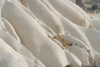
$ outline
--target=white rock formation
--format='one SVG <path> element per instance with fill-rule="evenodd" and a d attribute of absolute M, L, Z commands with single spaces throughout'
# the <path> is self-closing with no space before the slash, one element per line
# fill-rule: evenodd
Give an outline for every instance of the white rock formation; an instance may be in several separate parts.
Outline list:
<path fill-rule="evenodd" d="M 58 45 L 48 38 L 45 32 L 39 24 L 29 15 L 24 11 L 17 6 L 7 0 L 6 0 L 4 5 L 3 10 L 6 13 L 3 13 L 5 18 L 13 25 L 21 40 L 22 44 L 30 50 L 33 54 L 35 56 L 47 66 L 53 67 L 51 66 L 58 67 L 63 67 L 69 65 L 69 62 L 67 61 L 67 57 L 66 57 L 64 52 Z M 14 8 L 13 12 L 12 9 L 12 8 Z M 17 20 L 17 19 L 21 19 L 22 20 Z M 19 13 L 16 13 L 17 12 Z M 12 15 L 9 15 L 10 14 Z M 22 25 L 23 24 L 25 25 Z"/>
<path fill-rule="evenodd" d="M 88 15 L 85 11 L 78 6 L 72 2 L 68 0 L 0 0 L 0 67 L 100 67 L 100 18 Z"/>
<path fill-rule="evenodd" d="M 33 62 L 26 57 L 24 55 L 24 57 L 15 51 L 7 44 L 1 39 L 0 40 L 0 67 L 29 67 L 34 64 L 34 66 L 32 67 L 40 66 L 38 67 L 43 67 Z"/>
<path fill-rule="evenodd" d="M 91 23 L 89 24 L 92 24 L 96 29 L 96 30 L 100 31 L 100 25 L 99 27 L 100 23 L 100 19 L 90 19 L 92 20 L 86 20 Z"/>
<path fill-rule="evenodd" d="M 5 19 L 3 17 L 2 21 L 4 22 L 1 22 L 5 24 L 4 25 L 9 34 L 11 35 L 18 40 L 19 43 L 20 41 L 20 39 L 17 34 L 15 30 L 11 24 Z"/>
<path fill-rule="evenodd" d="M 82 62 L 73 54 L 70 52 L 66 50 L 65 49 L 65 53 L 68 58 L 69 62 L 71 62 L 71 67 L 81 67 L 82 66 Z"/>
<path fill-rule="evenodd" d="M 46 24 L 53 29 L 56 33 L 63 34 L 64 34 L 63 26 L 62 25 L 60 21 L 56 15 L 52 12 L 48 9 L 50 8 L 47 8 L 47 6 L 39 0 L 28 0 L 27 2 L 29 6 L 29 7 L 31 10 L 36 16 L 37 17 Z M 38 8 L 37 9 L 37 7 L 38 7 Z M 35 9 L 37 10 L 34 10 Z"/>

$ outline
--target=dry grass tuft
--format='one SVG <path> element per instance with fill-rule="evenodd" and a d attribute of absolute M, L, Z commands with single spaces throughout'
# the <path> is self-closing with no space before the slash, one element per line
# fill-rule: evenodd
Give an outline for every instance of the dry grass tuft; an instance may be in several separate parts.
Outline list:
<path fill-rule="evenodd" d="M 57 43 L 52 37 L 48 35 L 49 38 L 56 43 L 64 50 L 64 47 Z"/>
<path fill-rule="evenodd" d="M 67 45 L 70 45 L 68 42 L 63 40 L 61 36 L 62 35 L 57 34 L 53 36 L 55 37 L 53 38 L 55 38 L 61 42 L 64 46 L 68 48 Z"/>
<path fill-rule="evenodd" d="M 21 4 L 28 8 L 27 3 L 23 0 L 21 0 Z"/>
<path fill-rule="evenodd" d="M 52 41 L 56 42 L 52 37 L 48 35 L 48 36 Z"/>
<path fill-rule="evenodd" d="M 61 36 L 62 35 L 57 34 L 56 35 L 55 34 L 53 39 L 52 37 L 48 35 L 49 38 L 56 43 L 64 50 L 64 47 L 69 48 L 67 47 L 71 45 L 66 41 L 63 40 Z M 55 41 L 54 39 L 54 38 L 58 40 L 60 42 L 64 45 L 62 46 Z"/>

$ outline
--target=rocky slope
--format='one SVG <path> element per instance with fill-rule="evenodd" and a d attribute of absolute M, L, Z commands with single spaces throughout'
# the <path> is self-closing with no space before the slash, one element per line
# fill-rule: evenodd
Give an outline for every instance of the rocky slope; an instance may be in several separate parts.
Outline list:
<path fill-rule="evenodd" d="M 0 67 L 100 67 L 100 18 L 88 15 L 85 11 L 78 6 L 72 2 L 68 0 L 0 0 Z"/>

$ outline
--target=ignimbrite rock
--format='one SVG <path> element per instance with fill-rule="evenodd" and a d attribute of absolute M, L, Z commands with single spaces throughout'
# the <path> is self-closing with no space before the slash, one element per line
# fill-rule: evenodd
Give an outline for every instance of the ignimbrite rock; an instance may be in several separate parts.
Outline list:
<path fill-rule="evenodd" d="M 94 64 L 96 67 L 100 67 L 100 53 L 98 53 L 95 49 L 94 52 L 94 60 L 95 64 Z"/>
<path fill-rule="evenodd" d="M 45 4 L 56 16 L 57 14 L 58 19 L 59 18 L 63 25 L 65 30 L 66 31 L 70 32 L 71 35 L 77 38 L 87 45 L 90 50 L 90 53 L 91 61 L 92 63 L 93 55 L 92 48 L 90 43 L 86 37 L 83 33 L 77 26 L 77 25 L 74 24 L 66 18 L 61 15 L 58 11 L 54 9 L 54 7 L 50 4 L 48 0 L 41 0 L 41 2 Z"/>
<path fill-rule="evenodd" d="M 73 3 L 69 0 L 0 0 L 0 67 L 67 67 L 71 66 L 72 67 L 100 67 L 100 18 L 98 17 L 90 16 L 82 9 L 77 5 Z"/>
<path fill-rule="evenodd" d="M 29 67 L 46 67 L 44 65 L 42 66 L 39 64 L 35 62 L 34 62 L 28 58 L 26 56 L 22 55 L 25 59 Z"/>
<path fill-rule="evenodd" d="M 1 16 L 2 16 L 1 11 L 2 8 L 5 1 L 6 0 L 0 0 L 0 21 L 2 19 Z"/>
<path fill-rule="evenodd" d="M 39 20 L 37 22 L 39 23 L 46 32 L 48 34 L 50 34 L 54 35 L 55 33 L 50 27 L 43 22 Z"/>
<path fill-rule="evenodd" d="M 52 12 L 48 9 L 50 8 L 47 8 L 47 6 L 39 0 L 27 0 L 27 3 L 32 12 L 37 16 L 35 17 L 37 17 L 46 24 L 54 30 L 54 32 L 61 34 L 64 34 L 64 31 L 63 26 L 60 21 L 58 17 Z M 38 7 L 38 8 L 37 9 L 37 7 Z M 34 11 L 34 9 L 35 9 L 35 10 Z"/>
<path fill-rule="evenodd" d="M 82 62 L 82 66 L 85 67 L 91 66 L 90 62 L 89 61 L 89 55 L 88 51 L 81 46 L 80 46 L 73 44 L 69 47 L 69 51 L 75 55 L 76 55 L 78 59 Z"/>
<path fill-rule="evenodd" d="M 7 32 L 7 31 L 4 24 L 4 22 L 2 20 L 0 20 L 0 30 Z M 0 18 L 1 19 L 1 18 Z"/>
<path fill-rule="evenodd" d="M 33 19 L 37 20 L 37 19 L 33 13 L 27 8 L 20 3 L 19 4 L 18 0 L 10 0 L 14 5 L 19 6 L 19 8 L 23 9 L 26 13 L 30 15 Z"/>
<path fill-rule="evenodd" d="M 91 19 L 89 15 L 80 7 L 71 1 L 69 0 L 62 0 L 64 1 L 68 4 L 74 8 L 86 19 Z"/>
<path fill-rule="evenodd" d="M 99 53 L 100 53 L 100 47 L 99 49 L 100 45 L 100 31 L 91 29 L 88 29 L 80 27 L 80 28 L 86 36 L 90 42 L 92 47 Z"/>
<path fill-rule="evenodd" d="M 7 44 L 1 39 L 0 40 L 0 67 L 29 67 L 26 62 L 23 56 L 22 56 L 16 52 Z"/>
<path fill-rule="evenodd" d="M 56 10 L 60 13 L 65 17 L 71 21 L 76 24 L 84 27 L 88 27 L 89 25 L 90 24 L 84 21 L 86 19 L 74 8 L 76 7 L 73 7 L 62 0 L 48 0 Z M 77 16 L 77 17 L 76 18 L 76 16 Z"/>
<path fill-rule="evenodd" d="M 9 34 L 5 32 L 1 31 L 0 32 L 0 38 L 1 38 L 11 47 L 16 51 L 22 55 L 24 55 L 30 59 L 32 59 L 30 60 L 40 65 L 41 66 L 45 67 L 38 59 L 34 57 L 30 51 L 21 44 L 13 37 Z"/>
<path fill-rule="evenodd" d="M 94 58 L 93 54 L 93 50 L 91 45 L 88 39 L 84 34 L 77 26 L 73 24 L 69 21 L 69 23 L 68 22 L 67 24 L 66 19 L 63 18 L 63 21 L 62 19 L 64 27 L 66 31 L 69 31 L 71 35 L 77 38 L 87 45 L 87 46 L 90 50 L 89 54 L 90 58 L 90 62 L 92 62 Z M 69 24 L 71 26 L 68 26 L 68 24 Z"/>
<path fill-rule="evenodd" d="M 90 45 L 89 41 L 88 40 L 85 36 L 81 31 L 82 30 L 78 29 L 78 27 L 66 18 L 62 16 L 59 12 L 55 10 L 53 6 L 46 0 L 41 0 L 41 2 L 43 2 L 54 14 L 58 16 L 58 17 L 61 21 L 64 27 L 65 31 L 67 31 L 71 33 L 71 35 L 79 39 L 83 42 L 87 44 L 85 45 Z"/>
<path fill-rule="evenodd" d="M 66 50 L 65 49 L 65 53 L 68 58 L 68 59 L 71 63 L 71 67 L 81 67 L 82 66 L 82 62 L 73 54 L 70 52 Z"/>
<path fill-rule="evenodd" d="M 69 65 L 69 63 L 66 56 L 65 55 L 64 51 L 55 43 L 50 39 L 47 36 L 44 30 L 43 29 L 33 18 L 20 8 L 7 0 L 6 1 L 2 10 L 3 10 L 3 14 L 4 18 L 6 18 L 12 25 L 16 30 L 17 34 L 18 32 L 18 36 L 19 36 L 22 43 L 22 44 L 30 50 L 34 56 L 36 56 L 41 62 L 45 64 L 45 66 L 50 67 L 63 67 Z"/>
<path fill-rule="evenodd" d="M 74 37 L 69 34 L 65 34 L 67 35 L 63 35 L 62 38 L 64 41 L 67 41 L 71 44 L 76 44 L 77 46 L 81 46 L 83 48 L 87 50 L 89 50 L 88 46 L 80 40 Z"/>
<path fill-rule="evenodd" d="M 100 31 L 100 19 L 93 19 L 89 20 L 86 20 L 91 24 L 99 31 Z"/>
<path fill-rule="evenodd" d="M 42 66 L 41 66 L 37 63 L 34 62 L 25 56 L 20 54 L 15 51 L 7 44 L 1 39 L 0 40 L 0 67 L 31 67 L 29 66 L 34 67 L 44 67 Z"/>
<path fill-rule="evenodd" d="M 15 30 L 11 24 L 5 19 L 3 17 L 3 22 L 6 29 L 8 33 L 9 31 L 9 34 L 13 36 L 16 40 L 18 40 L 19 43 L 20 41 L 20 39 L 17 34 Z"/>

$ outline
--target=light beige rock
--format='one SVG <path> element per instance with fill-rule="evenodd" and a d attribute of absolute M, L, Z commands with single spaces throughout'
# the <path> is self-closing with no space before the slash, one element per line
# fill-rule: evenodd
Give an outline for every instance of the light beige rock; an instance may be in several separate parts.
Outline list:
<path fill-rule="evenodd" d="M 1 16 L 2 16 L 1 11 L 2 8 L 5 0 L 0 0 L 0 21 L 2 19 Z"/>
<path fill-rule="evenodd" d="M 51 28 L 55 31 L 54 32 L 61 34 L 64 34 L 64 31 L 63 26 L 58 18 L 54 13 L 49 10 L 49 8 L 46 8 L 48 7 L 39 0 L 27 0 L 27 3 L 32 12 L 34 13 L 36 17 L 37 17 Z M 37 7 L 38 7 L 38 8 L 37 9 Z M 35 10 L 34 11 L 34 9 L 35 9 Z"/>
<path fill-rule="evenodd" d="M 82 62 L 73 54 L 70 52 L 66 50 L 65 49 L 65 53 L 68 58 L 68 59 L 71 63 L 71 67 L 81 67 L 82 66 Z"/>
<path fill-rule="evenodd" d="M 62 0 L 48 0 L 49 2 L 58 12 L 71 21 L 76 24 L 87 28 L 89 27 L 89 23 L 85 21 L 85 18 L 74 8 Z M 76 16 L 77 16 L 77 17 L 76 18 Z"/>
<path fill-rule="evenodd" d="M 29 58 L 32 62 L 36 63 L 41 66 L 44 67 L 45 67 L 38 59 L 34 57 L 30 51 L 21 44 L 13 37 L 9 34 L 5 32 L 1 31 L 0 32 L 0 38 L 1 38 L 11 47 L 16 51 L 22 55 L 24 55 Z"/>
<path fill-rule="evenodd" d="M 27 63 L 26 63 L 24 58 L 19 54 L 16 52 L 8 45 L 1 39 L 0 40 L 0 67 L 28 67 Z"/>
<path fill-rule="evenodd" d="M 62 0 L 66 2 L 66 4 L 68 4 L 74 8 L 86 19 L 91 19 L 89 15 L 80 7 L 71 1 L 69 0 Z"/>
<path fill-rule="evenodd" d="M 46 32 L 48 36 L 49 35 L 51 34 L 52 36 L 55 35 L 55 32 L 47 25 L 43 22 L 39 20 L 40 21 L 37 21 L 42 27 Z"/>
<path fill-rule="evenodd" d="M 74 67 L 81 67 L 81 66 L 85 67 L 90 66 L 90 67 L 95 66 L 99 67 L 100 65 L 100 51 L 99 47 L 100 41 L 99 43 L 100 37 L 100 29 L 99 24 L 100 19 L 96 17 L 90 17 L 86 12 L 76 5 L 68 0 L 23 0 L 27 2 L 27 6 L 30 8 L 27 8 L 21 4 L 18 0 L 0 0 L 0 44 L 4 44 L 2 45 L 0 45 L 0 48 L 4 47 L 4 53 L 2 49 L 0 49 L 0 56 L 1 58 L 0 67 L 46 67 L 65 67 L 69 66 Z M 6 63 L 4 66 L 4 61 L 8 61 Z M 19 61 L 19 60 L 22 62 L 21 64 Z"/>
<path fill-rule="evenodd" d="M 90 19 L 92 20 L 87 20 L 89 23 L 93 25 L 96 29 L 96 30 L 100 31 L 100 19 Z"/>
<path fill-rule="evenodd" d="M 26 57 L 24 55 L 24 57 L 15 51 L 1 39 L 0 40 L 0 67 L 30 67 L 32 64 L 32 67 L 38 67 L 36 66 L 41 67 L 43 67 L 33 62 Z M 3 45 L 2 46 L 2 44 L 3 44 Z M 33 64 L 34 64 L 34 65 L 33 66 Z"/>
<path fill-rule="evenodd" d="M 91 65 L 89 58 L 90 60 L 89 55 L 89 54 L 87 50 L 80 46 L 78 46 L 74 44 L 71 44 L 73 45 L 69 47 L 69 51 L 75 55 L 76 55 L 78 59 L 82 62 L 82 66 L 85 67 L 86 67 L 90 66 L 91 67 Z"/>
<path fill-rule="evenodd" d="M 20 3 L 19 4 L 18 0 L 9 0 L 13 3 L 15 4 L 13 5 L 19 6 L 19 8 L 23 9 L 26 13 L 30 15 L 33 19 L 37 20 L 37 19 L 33 13 L 27 8 Z"/>
<path fill-rule="evenodd" d="M 97 67 L 99 67 L 100 65 L 100 53 L 98 53 L 95 49 L 94 51 L 94 63 L 95 61 L 94 65 Z"/>
<path fill-rule="evenodd" d="M 6 19 L 11 23 L 16 30 L 16 31 L 18 34 L 21 40 L 22 44 L 30 50 L 34 56 L 35 56 L 48 67 L 63 67 L 69 65 L 69 63 L 66 56 L 65 55 L 64 51 L 55 43 L 47 37 L 46 33 L 45 32 L 39 24 L 31 17 L 27 13 L 17 6 L 13 4 L 13 3 L 6 0 L 6 1 L 3 8 L 4 13 L 3 14 Z M 18 12 L 17 14 L 15 13 Z"/>
<path fill-rule="evenodd" d="M 76 44 L 77 46 L 81 46 L 83 48 L 87 50 L 90 50 L 87 45 L 80 40 L 76 38 L 75 37 L 70 35 L 71 34 L 65 34 L 67 35 L 63 35 L 62 38 L 64 41 L 67 41 L 71 44 Z"/>
<path fill-rule="evenodd" d="M 56 14 L 54 15 L 57 15 L 61 21 L 64 27 L 65 31 L 71 32 L 70 33 L 71 35 L 77 38 L 87 45 L 90 50 L 90 58 L 92 59 L 90 59 L 92 63 L 93 58 L 93 54 L 92 50 L 93 52 L 91 45 L 89 41 L 84 34 L 77 26 L 77 25 L 74 24 L 66 18 L 62 16 L 59 12 L 55 10 L 53 6 L 46 0 L 41 0 L 41 2 L 42 2 L 54 13 Z"/>
<path fill-rule="evenodd" d="M 6 29 L 9 34 L 13 36 L 17 41 L 18 39 L 19 44 L 20 43 L 20 39 L 17 34 L 15 30 L 11 24 L 5 19 L 3 17 L 3 22 Z"/>
<path fill-rule="evenodd" d="M 80 27 L 80 28 L 86 36 L 90 42 L 92 47 L 99 53 L 100 53 L 100 48 L 99 50 L 100 44 L 99 46 L 100 42 L 100 31 L 96 30 L 87 29 L 83 28 Z"/>
<path fill-rule="evenodd" d="M 4 31 L 8 33 L 4 25 L 4 22 L 1 20 L 0 21 L 0 30 Z M 0 20 L 1 19 L 3 18 L 0 18 Z"/>

